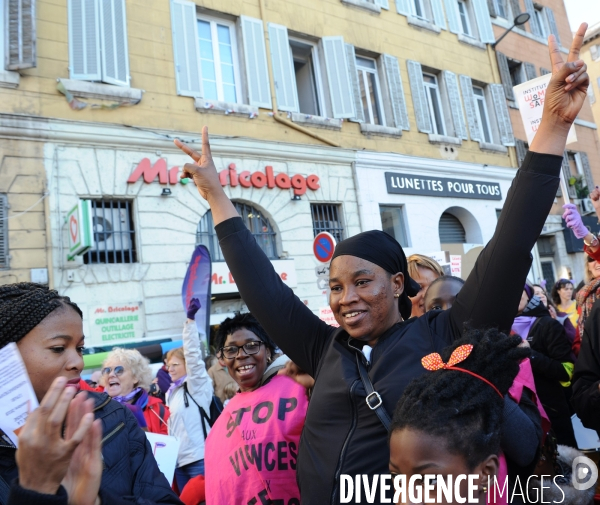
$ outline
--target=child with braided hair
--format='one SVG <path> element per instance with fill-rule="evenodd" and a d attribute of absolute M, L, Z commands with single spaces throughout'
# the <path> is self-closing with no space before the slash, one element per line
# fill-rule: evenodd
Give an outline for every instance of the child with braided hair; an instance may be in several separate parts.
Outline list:
<path fill-rule="evenodd" d="M 69 299 L 42 285 L 31 283 L 18 283 L 0 287 L 0 349 L 13 341 L 17 344 L 41 407 L 30 414 L 20 433 L 18 450 L 8 438 L 0 438 L 0 503 L 8 505 L 113 505 L 156 504 L 181 505 L 157 465 L 148 442 L 131 412 L 104 393 L 80 392 L 84 341 L 81 309 Z"/>

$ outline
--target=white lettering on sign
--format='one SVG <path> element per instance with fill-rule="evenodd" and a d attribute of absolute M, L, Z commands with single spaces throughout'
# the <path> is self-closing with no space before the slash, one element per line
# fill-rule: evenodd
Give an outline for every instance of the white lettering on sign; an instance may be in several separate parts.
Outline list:
<path fill-rule="evenodd" d="M 238 290 L 235 280 L 225 262 L 212 262 L 211 293 L 213 294 L 236 293 Z M 283 282 L 290 287 L 297 287 L 297 278 L 294 260 L 272 260 L 271 263 Z"/>
<path fill-rule="evenodd" d="M 418 177 L 387 172 L 385 174 L 388 193 L 437 196 L 479 199 L 491 199 L 498 200 L 502 198 L 499 184 L 476 181 L 429 177 L 425 176 Z"/>

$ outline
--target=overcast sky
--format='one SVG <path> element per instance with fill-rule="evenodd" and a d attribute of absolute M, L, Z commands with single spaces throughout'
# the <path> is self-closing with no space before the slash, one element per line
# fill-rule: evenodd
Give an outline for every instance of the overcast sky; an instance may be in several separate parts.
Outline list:
<path fill-rule="evenodd" d="M 572 31 L 576 30 L 583 21 L 587 22 L 591 26 L 600 22 L 600 1 L 596 0 L 564 0 L 569 19 L 570 24 Z"/>

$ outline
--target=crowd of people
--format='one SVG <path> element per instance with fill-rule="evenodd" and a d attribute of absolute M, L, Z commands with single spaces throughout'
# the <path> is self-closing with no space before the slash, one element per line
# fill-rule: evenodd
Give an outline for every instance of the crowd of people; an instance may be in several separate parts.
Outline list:
<path fill-rule="evenodd" d="M 147 359 L 134 349 L 114 348 L 93 380 L 81 381 L 84 343 L 82 313 L 76 302 L 40 284 L 20 283 L 0 287 L 0 347 L 16 342 L 40 405 L 27 417 L 16 446 L 6 437 L 0 438 L 0 505 L 69 505 L 330 504 L 342 503 L 341 476 L 441 474 L 447 476 L 474 475 L 478 503 L 508 503 L 507 497 L 491 499 L 490 476 L 544 489 L 544 480 L 528 479 L 546 472 L 563 476 L 578 451 L 570 416 L 576 411 L 585 426 L 600 431 L 600 241 L 584 226 L 575 205 L 566 205 L 564 219 L 577 238 L 584 239 L 589 279 L 576 291 L 573 279 L 559 279 L 548 295 L 545 285 L 527 283 L 532 250 L 555 199 L 567 134 L 586 97 L 588 75 L 579 54 L 587 24 L 577 30 L 566 63 L 553 36 L 549 40 L 553 76 L 547 90 L 542 123 L 509 191 L 494 234 L 466 280 L 446 275 L 433 259 L 415 253 L 407 258 L 398 242 L 382 231 L 366 231 L 337 244 L 330 266 L 330 305 L 339 327 L 325 324 L 283 283 L 222 189 L 211 155 L 207 129 L 203 129 L 201 154 L 177 140 L 176 145 L 193 158 L 181 175 L 193 179 L 201 196 L 208 201 L 223 254 L 250 312 L 224 320 L 215 338 L 215 355 L 203 360 L 195 316 L 201 305 L 193 298 L 187 310 L 180 346 L 164 355 L 164 365 L 154 377 Z M 158 467 L 144 432 L 174 436 L 180 443 L 172 486 Z M 590 504 L 594 490 L 575 491 L 568 477 L 558 482 L 572 503 Z M 600 218 L 600 189 L 590 194 Z M 521 493 L 518 498 L 525 503 L 531 499 Z M 364 494 L 355 503 L 368 503 Z"/>

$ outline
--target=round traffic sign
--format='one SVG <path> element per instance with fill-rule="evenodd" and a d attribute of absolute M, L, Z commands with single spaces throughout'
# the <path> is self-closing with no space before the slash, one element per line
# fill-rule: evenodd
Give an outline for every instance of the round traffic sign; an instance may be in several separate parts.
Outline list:
<path fill-rule="evenodd" d="M 315 238 L 313 244 L 313 251 L 315 256 L 317 260 L 323 263 L 326 263 L 330 261 L 333 255 L 336 244 L 335 238 L 331 234 L 327 232 L 320 232 Z"/>

